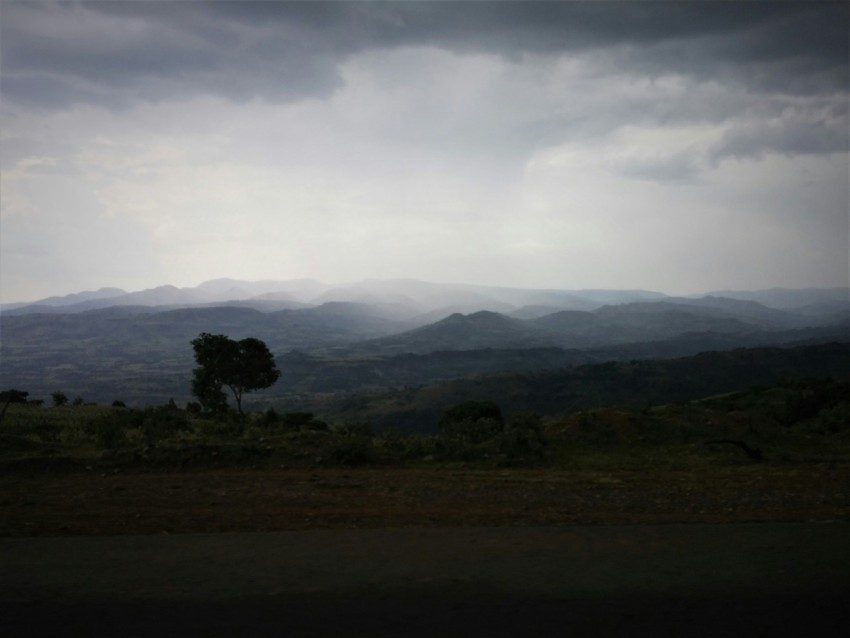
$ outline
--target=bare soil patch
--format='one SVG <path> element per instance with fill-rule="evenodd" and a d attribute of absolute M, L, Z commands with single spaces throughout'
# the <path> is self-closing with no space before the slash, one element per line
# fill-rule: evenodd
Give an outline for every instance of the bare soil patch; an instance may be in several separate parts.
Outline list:
<path fill-rule="evenodd" d="M 176 472 L 8 472 L 0 482 L 0 537 L 269 531 L 343 528 L 546 525 L 619 523 L 798 521 L 850 520 L 850 467 L 829 464 L 789 465 L 746 464 L 695 471 L 664 470 L 602 472 L 553 470 L 393 469 L 339 469 L 219 470 Z"/>
<path fill-rule="evenodd" d="M 644 636 L 760 636 L 839 635 L 850 621 L 844 593 L 850 588 L 850 477 L 845 466 L 824 463 L 799 466 L 748 464 L 688 471 L 613 471 L 429 469 L 233 469 L 183 472 L 73 471 L 5 473 L 0 484 L 0 556 L 4 574 L 0 589 L 0 614 L 4 634 L 25 637 L 68 635 L 104 636 L 435 636 Z"/>

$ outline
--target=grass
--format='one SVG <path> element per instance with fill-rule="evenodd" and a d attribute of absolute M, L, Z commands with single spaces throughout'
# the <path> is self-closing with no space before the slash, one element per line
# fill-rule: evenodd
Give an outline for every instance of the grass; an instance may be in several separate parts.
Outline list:
<path fill-rule="evenodd" d="M 835 414 L 846 408 L 842 395 L 815 411 L 794 409 L 804 417 L 790 423 L 784 410 L 806 391 L 773 389 L 635 410 L 601 408 L 541 419 L 525 419 L 492 438 L 473 443 L 440 435 L 375 433 L 364 423 L 326 424 L 306 414 L 254 413 L 243 419 L 204 416 L 166 405 L 139 410 L 90 405 L 59 407 L 11 404 L 0 426 L 0 536 L 161 533 L 432 525 L 550 525 L 598 523 L 850 520 L 850 427 L 835 427 Z M 718 439 L 741 440 L 764 451 L 764 461 L 756 462 L 735 445 L 706 443 Z"/>
<path fill-rule="evenodd" d="M 215 467 L 345 466 L 470 467 L 482 468 L 543 467 L 571 471 L 639 471 L 649 469 L 680 471 L 753 465 L 740 446 L 710 441 L 738 441 L 763 452 L 765 464 L 850 464 L 850 402 L 844 393 L 847 385 L 819 382 L 753 389 L 696 401 L 637 409 L 599 408 L 544 419 L 526 417 L 510 422 L 506 430 L 482 441 L 423 434 L 404 436 L 391 433 L 375 434 L 366 423 L 327 424 L 306 413 L 254 413 L 241 420 L 233 416 L 214 417 L 188 412 L 172 404 L 139 410 L 95 405 L 44 407 L 28 404 L 11 404 L 0 427 L 0 467 L 49 465 L 59 459 L 85 466 L 89 465 L 190 468 Z"/>

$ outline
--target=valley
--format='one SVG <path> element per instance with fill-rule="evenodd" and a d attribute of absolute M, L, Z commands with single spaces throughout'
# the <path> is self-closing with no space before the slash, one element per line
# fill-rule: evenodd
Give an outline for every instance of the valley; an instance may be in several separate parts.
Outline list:
<path fill-rule="evenodd" d="M 111 289 L 3 308 L 0 312 L 0 387 L 26 389 L 32 398 L 46 400 L 55 390 L 96 403 L 119 401 L 131 406 L 190 401 L 189 379 L 193 365 L 190 341 L 202 332 L 263 340 L 275 356 L 283 376 L 275 386 L 247 397 L 249 409 L 296 407 L 321 411 L 357 394 L 377 395 L 486 375 L 543 373 L 603 362 L 689 357 L 702 352 L 847 341 L 850 336 L 850 314 L 847 289 L 772 290 L 677 298 L 646 291 L 558 291 L 433 284 L 409 280 L 369 281 L 336 287 L 309 280 L 286 282 L 243 282 L 218 279 L 188 290 L 168 286 L 134 293 Z"/>

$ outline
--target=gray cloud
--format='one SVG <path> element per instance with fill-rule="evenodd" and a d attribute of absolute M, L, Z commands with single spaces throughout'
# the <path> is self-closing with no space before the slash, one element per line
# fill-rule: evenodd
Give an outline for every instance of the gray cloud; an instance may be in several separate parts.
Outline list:
<path fill-rule="evenodd" d="M 429 45 L 461 52 L 480 51 L 501 55 L 550 54 L 608 49 L 611 66 L 650 74 L 679 73 L 702 79 L 737 80 L 763 89 L 814 93 L 847 89 L 847 6 L 831 3 L 714 3 L 456 2 L 370 3 L 348 2 L 219 2 L 207 3 L 96 2 L 90 3 L 6 3 L 2 25 L 4 93 L 9 100 L 54 107 L 64 102 L 87 102 L 119 106 L 139 99 L 156 100 L 204 92 L 238 100 L 259 97 L 276 101 L 327 95 L 341 84 L 338 65 L 353 54 L 374 49 Z"/>
<path fill-rule="evenodd" d="M 656 287 L 676 292 L 741 285 L 834 285 L 847 280 L 848 8 L 842 3 L 686 2 L 3 2 L 2 11 L 2 266 L 3 296 L 14 300 L 109 284 L 132 288 L 163 283 L 190 284 L 215 276 L 254 278 L 310 276 L 335 281 L 359 277 L 400 276 L 537 286 Z M 102 281 L 105 270 L 122 280 Z"/>
<path fill-rule="evenodd" d="M 717 161 L 729 157 L 743 158 L 760 156 L 765 153 L 773 152 L 788 155 L 847 153 L 850 146 L 850 122 L 847 112 L 845 99 L 820 108 L 798 109 L 789 106 L 773 116 L 740 121 L 725 132 L 722 138 L 711 151 L 712 160 Z"/>
<path fill-rule="evenodd" d="M 698 158 L 692 153 L 679 152 L 667 155 L 622 158 L 610 162 L 612 169 L 623 176 L 628 178 L 661 182 L 678 182 L 687 181 L 695 178 L 701 170 Z"/>
<path fill-rule="evenodd" d="M 618 79 L 680 77 L 687 89 L 673 98 L 653 87 L 639 95 L 582 110 L 583 99 L 505 123 L 469 118 L 455 134 L 439 114 L 417 131 L 397 131 L 397 135 L 421 135 L 433 140 L 435 127 L 460 148 L 530 149 L 558 140 L 604 135 L 622 121 L 670 124 L 685 122 L 723 122 L 757 106 L 767 123 L 738 122 L 714 149 L 711 160 L 765 152 L 834 152 L 846 146 L 847 116 L 827 119 L 814 115 L 780 116 L 792 100 L 805 96 L 847 105 L 848 7 L 833 3 L 778 3 L 390 2 L 249 2 L 172 2 L 10 3 L 4 6 L 2 26 L 2 92 L 8 103 L 57 109 L 73 104 L 92 104 L 120 110 L 146 102 L 211 95 L 238 102 L 259 98 L 281 103 L 306 98 L 328 98 L 344 86 L 343 64 L 363 52 L 431 46 L 450 51 L 498 55 L 520 64 L 525 56 L 580 55 L 592 60 L 597 78 L 584 78 L 585 85 L 612 83 Z M 522 101 L 522 96 L 494 95 L 507 112 Z M 386 67 L 388 82 L 398 72 Z M 399 76 L 399 84 L 412 79 Z"/>

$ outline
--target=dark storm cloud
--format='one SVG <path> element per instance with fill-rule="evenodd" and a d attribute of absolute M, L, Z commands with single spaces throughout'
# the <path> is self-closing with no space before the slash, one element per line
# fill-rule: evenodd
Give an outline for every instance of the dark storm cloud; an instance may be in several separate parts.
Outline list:
<path fill-rule="evenodd" d="M 260 96 L 282 101 L 305 95 L 325 95 L 337 85 L 336 54 L 323 45 L 316 34 L 299 29 L 296 24 L 278 25 L 276 29 L 223 20 L 210 6 L 185 3 L 95 3 L 37 5 L 15 3 L 4 9 L 3 32 L 3 90 L 8 99 L 45 106 L 84 102 L 122 107 L 144 100 L 190 97 L 199 94 L 214 94 L 237 100 Z"/>
<path fill-rule="evenodd" d="M 788 108 L 776 117 L 738 124 L 727 130 L 718 144 L 712 149 L 711 156 L 715 161 L 728 157 L 743 158 L 757 156 L 767 152 L 773 152 L 785 155 L 802 155 L 813 154 L 846 153 L 850 144 L 850 129 L 848 131 L 847 100 L 834 104 L 832 108 L 800 110 Z"/>
<path fill-rule="evenodd" d="M 477 51 L 509 56 L 597 50 L 613 67 L 652 75 L 673 72 L 704 79 L 742 82 L 762 90 L 808 94 L 847 91 L 847 7 L 843 4 L 800 3 L 504 2 L 418 2 L 408 3 L 310 2 L 129 2 L 36 4 L 16 2 L 4 4 L 2 25 L 3 91 L 7 99 L 46 106 L 83 102 L 119 106 L 136 102 L 209 93 L 237 100 L 259 97 L 276 101 L 326 96 L 339 86 L 338 64 L 353 54 L 371 49 L 407 46 L 433 46 L 461 52 Z"/>

